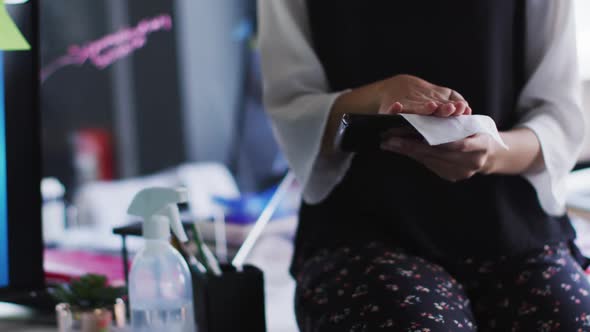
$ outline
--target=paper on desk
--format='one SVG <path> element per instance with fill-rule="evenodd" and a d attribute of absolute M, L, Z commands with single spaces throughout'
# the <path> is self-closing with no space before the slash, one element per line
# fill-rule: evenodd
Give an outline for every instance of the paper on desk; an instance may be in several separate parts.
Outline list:
<path fill-rule="evenodd" d="M 30 45 L 23 36 L 6 10 L 4 0 L 0 0 L 0 50 L 10 51 L 21 50 L 30 50 Z"/>
<path fill-rule="evenodd" d="M 508 150 L 508 146 L 504 143 L 492 118 L 482 115 L 469 115 L 445 118 L 432 116 L 428 116 L 409 114 L 401 114 L 426 140 L 432 146 L 458 141 L 478 133 L 488 134 L 504 148 Z"/>

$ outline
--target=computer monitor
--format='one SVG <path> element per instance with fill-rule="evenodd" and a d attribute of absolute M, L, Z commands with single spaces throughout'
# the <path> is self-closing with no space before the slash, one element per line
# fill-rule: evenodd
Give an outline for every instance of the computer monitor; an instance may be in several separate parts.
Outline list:
<path fill-rule="evenodd" d="M 40 140 L 38 108 L 38 8 L 38 0 L 30 0 L 20 4 L 6 5 L 9 13 L 31 46 L 31 51 L 0 51 L 0 300 L 10 300 L 22 294 L 43 289 L 43 250 L 41 218 L 40 167 Z"/>

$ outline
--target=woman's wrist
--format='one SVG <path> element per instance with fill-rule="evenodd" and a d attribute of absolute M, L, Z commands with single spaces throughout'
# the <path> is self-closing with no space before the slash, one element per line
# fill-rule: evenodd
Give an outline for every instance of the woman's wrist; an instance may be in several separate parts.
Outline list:
<path fill-rule="evenodd" d="M 489 174 L 494 174 L 517 175 L 542 169 L 544 167 L 544 163 L 540 143 L 537 137 L 533 131 L 527 128 L 519 128 L 500 133 L 500 135 L 509 148 L 507 151 L 492 139 L 486 164 L 482 173 Z"/>
<path fill-rule="evenodd" d="M 330 154 L 335 152 L 333 146 L 334 139 L 342 117 L 345 113 L 353 113 L 374 114 L 378 112 L 379 108 L 379 95 L 381 88 L 381 82 L 377 82 L 362 87 L 345 91 L 336 99 L 332 107 L 324 135 L 322 147 L 322 152 Z"/>

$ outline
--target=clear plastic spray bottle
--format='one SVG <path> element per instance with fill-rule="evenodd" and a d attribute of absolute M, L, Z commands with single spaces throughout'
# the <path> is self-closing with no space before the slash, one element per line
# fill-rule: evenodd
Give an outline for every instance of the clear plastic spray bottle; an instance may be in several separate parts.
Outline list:
<path fill-rule="evenodd" d="M 145 239 L 145 246 L 134 258 L 129 277 L 129 292 L 131 315 L 131 324 L 134 332 L 196 332 L 193 307 L 193 297 L 191 273 L 186 262 L 178 251 L 169 244 L 170 228 L 181 242 L 188 241 L 182 225 L 177 204 L 186 202 L 188 197 L 187 191 L 183 189 L 159 188 L 150 188 L 137 193 L 128 210 L 129 214 L 143 218 L 143 235 Z"/>

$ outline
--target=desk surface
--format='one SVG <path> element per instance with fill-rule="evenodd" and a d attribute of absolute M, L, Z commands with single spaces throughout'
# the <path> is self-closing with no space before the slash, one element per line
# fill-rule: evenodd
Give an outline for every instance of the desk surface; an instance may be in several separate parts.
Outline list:
<path fill-rule="evenodd" d="M 56 332 L 57 328 L 53 326 L 30 324 L 26 322 L 20 322 L 16 321 L 8 322 L 0 321 L 0 331 L 23 332 Z"/>
<path fill-rule="evenodd" d="M 252 263 L 262 269 L 265 274 L 267 322 L 268 331 L 275 332 L 293 332 L 298 331 L 294 315 L 293 301 L 295 290 L 295 285 L 294 280 L 288 275 L 288 270 L 293 250 L 291 240 L 281 236 L 264 236 L 253 250 L 248 263 Z M 31 321 L 22 320 L 16 321 L 1 316 L 2 312 L 7 312 L 0 309 L 0 332 L 57 332 L 55 325 L 49 325 L 45 322 Z"/>
<path fill-rule="evenodd" d="M 590 210 L 585 210 L 574 208 L 569 208 L 568 211 L 571 215 L 579 217 L 585 220 L 590 222 Z"/>
<path fill-rule="evenodd" d="M 40 314 L 37 312 L 26 307 L 7 303 L 0 303 L 0 331 L 29 332 L 57 332 L 55 320 L 55 316 L 49 313 L 44 314 Z"/>

